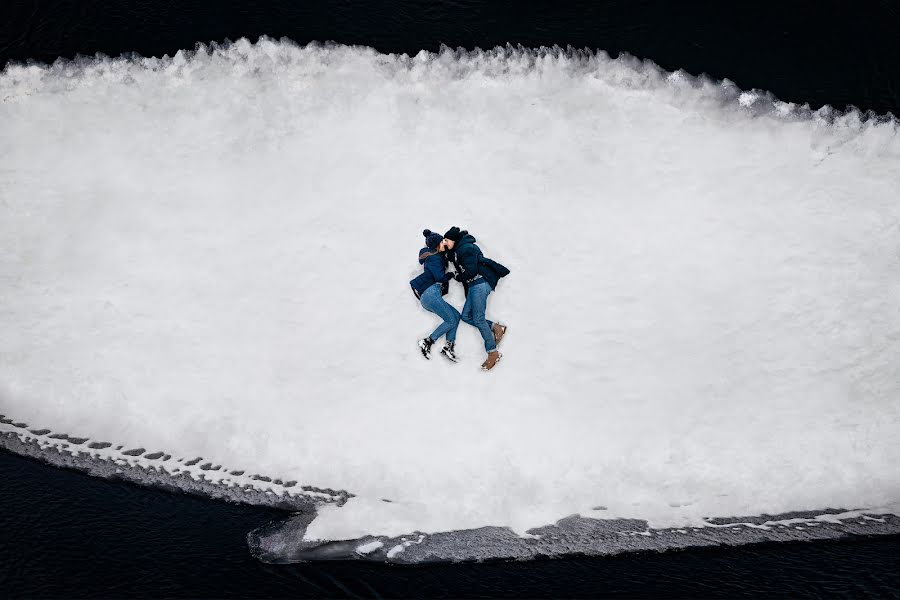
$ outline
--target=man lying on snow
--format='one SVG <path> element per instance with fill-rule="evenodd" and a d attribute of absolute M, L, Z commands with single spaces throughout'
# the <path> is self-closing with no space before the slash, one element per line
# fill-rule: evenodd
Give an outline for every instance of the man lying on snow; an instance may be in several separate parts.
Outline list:
<path fill-rule="evenodd" d="M 442 335 L 446 335 L 446 343 L 440 353 L 455 363 L 458 359 L 454 351 L 458 324 L 460 320 L 477 328 L 484 339 L 487 358 L 482 365 L 483 370 L 491 370 L 502 357 L 497 348 L 507 329 L 505 325 L 488 321 L 485 314 L 488 296 L 496 287 L 499 280 L 510 272 L 505 266 L 485 257 L 475 242 L 475 238 L 466 231 L 453 226 L 443 237 L 426 229 L 423 233 L 426 239 L 426 247 L 420 251 L 419 261 L 424 267 L 424 272 L 409 283 L 425 309 L 440 316 L 443 321 L 431 335 L 418 343 L 424 357 L 430 358 L 431 347 Z M 447 293 L 451 277 L 462 282 L 466 296 L 466 301 L 461 314 L 441 297 Z M 446 272 L 448 262 L 453 262 L 456 269 L 456 274 Z"/>

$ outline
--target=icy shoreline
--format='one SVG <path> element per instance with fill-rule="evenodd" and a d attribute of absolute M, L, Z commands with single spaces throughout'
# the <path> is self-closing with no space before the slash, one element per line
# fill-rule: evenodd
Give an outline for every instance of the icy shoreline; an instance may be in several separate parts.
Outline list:
<path fill-rule="evenodd" d="M 475 529 L 432 533 L 413 532 L 397 536 L 367 536 L 352 540 L 305 540 L 305 534 L 317 515 L 316 506 L 326 504 L 342 505 L 353 494 L 343 491 L 294 493 L 262 488 L 277 481 L 260 475 L 252 484 L 223 484 L 186 470 L 171 474 L 163 466 L 98 456 L 91 453 L 84 438 L 59 437 L 49 444 L 45 434 L 37 435 L 0 415 L 0 448 L 56 467 L 73 469 L 93 476 L 236 503 L 281 509 L 295 514 L 247 533 L 247 543 L 252 555 L 265 563 L 287 563 L 322 560 L 361 560 L 405 564 L 444 563 L 496 560 L 527 560 L 571 556 L 609 556 L 623 553 L 751 544 L 766 542 L 811 541 L 862 536 L 900 534 L 900 516 L 877 511 L 834 509 L 767 515 L 708 519 L 704 527 L 651 528 L 642 519 L 596 519 L 573 515 L 546 526 L 530 529 L 523 538 L 507 527 L 488 526 Z"/>
<path fill-rule="evenodd" d="M 303 486 L 262 475 L 250 475 L 240 472 L 227 473 L 223 478 L 220 465 L 213 466 L 199 457 L 192 459 L 174 458 L 166 453 L 126 450 L 121 446 L 113 449 L 110 444 L 92 442 L 87 438 L 74 437 L 45 430 L 29 430 L 26 423 L 16 422 L 0 414 L 0 449 L 45 462 L 52 466 L 77 470 L 92 476 L 160 488 L 170 491 L 194 494 L 229 502 L 303 512 L 314 510 L 314 505 L 333 503 L 340 505 L 353 495 L 347 492 Z M 296 486 L 300 492 L 291 491 Z"/>
<path fill-rule="evenodd" d="M 864 536 L 900 534 L 900 517 L 892 514 L 867 514 L 863 511 L 827 509 L 821 511 L 794 512 L 785 514 L 710 519 L 706 527 L 651 529 L 643 519 L 592 519 L 575 515 L 561 520 L 554 524 L 529 530 L 530 537 L 520 537 L 506 527 L 492 527 L 428 534 L 416 532 L 396 537 L 365 537 L 355 540 L 333 541 L 303 541 L 305 530 L 313 519 L 313 515 L 304 514 L 264 526 L 248 534 L 248 544 L 253 555 L 266 563 L 288 563 L 319 560 L 361 560 L 402 564 L 449 563 L 493 560 L 527 560 L 573 556 L 608 556 L 634 552 L 661 551 L 717 546 L 734 546 L 767 542 L 813 541 Z"/>

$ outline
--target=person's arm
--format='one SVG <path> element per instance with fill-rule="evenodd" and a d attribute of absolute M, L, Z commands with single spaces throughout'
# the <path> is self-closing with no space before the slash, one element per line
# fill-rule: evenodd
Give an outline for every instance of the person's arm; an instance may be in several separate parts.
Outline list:
<path fill-rule="evenodd" d="M 437 255 L 432 255 L 426 259 L 424 264 L 426 271 L 431 274 L 435 282 L 441 283 L 444 279 L 445 272 L 441 258 Z"/>
<path fill-rule="evenodd" d="M 462 253 L 457 255 L 459 260 L 459 265 L 460 271 L 457 278 L 461 281 L 466 281 L 473 278 L 479 274 L 478 264 L 481 253 L 477 246 L 471 245 Z"/>

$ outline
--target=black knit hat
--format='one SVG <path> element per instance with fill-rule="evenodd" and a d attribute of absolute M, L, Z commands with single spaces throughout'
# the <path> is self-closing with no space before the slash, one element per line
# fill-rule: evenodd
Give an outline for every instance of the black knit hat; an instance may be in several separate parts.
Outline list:
<path fill-rule="evenodd" d="M 435 233 L 428 229 L 423 230 L 423 236 L 425 236 L 425 240 L 427 248 L 432 251 L 436 250 L 443 238 L 439 233 Z"/>
<path fill-rule="evenodd" d="M 465 236 L 468 232 L 464 230 L 460 230 L 460 228 L 456 226 L 452 226 L 444 235 L 444 238 L 457 242 Z"/>

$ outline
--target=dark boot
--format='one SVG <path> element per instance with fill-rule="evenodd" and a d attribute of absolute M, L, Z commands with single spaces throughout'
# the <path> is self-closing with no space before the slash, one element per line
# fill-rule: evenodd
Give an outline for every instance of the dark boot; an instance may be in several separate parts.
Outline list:
<path fill-rule="evenodd" d="M 453 362 L 458 362 L 458 358 L 455 353 L 455 342 L 447 342 L 440 353 Z"/>
<path fill-rule="evenodd" d="M 430 354 L 432 346 L 435 342 L 429 337 L 419 341 L 418 345 L 423 355 L 426 359 L 430 359 Z"/>

